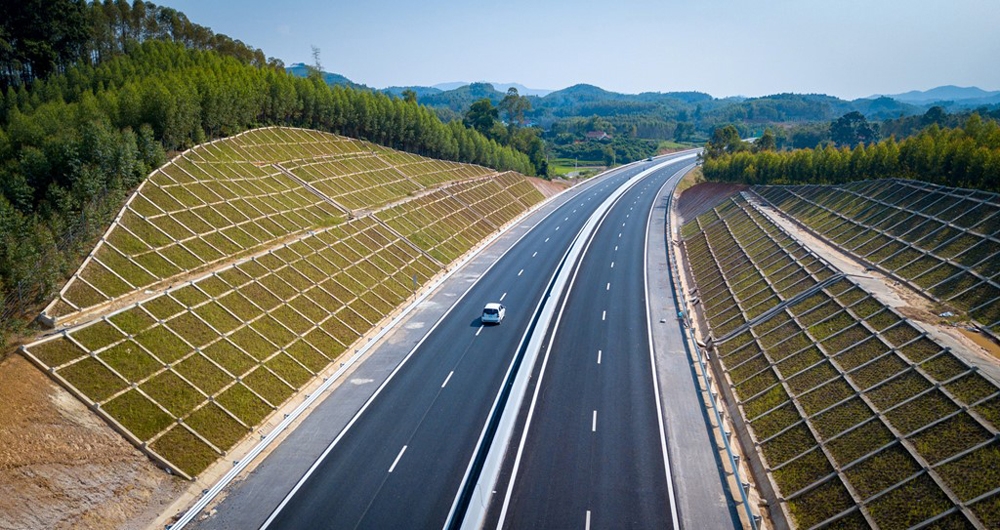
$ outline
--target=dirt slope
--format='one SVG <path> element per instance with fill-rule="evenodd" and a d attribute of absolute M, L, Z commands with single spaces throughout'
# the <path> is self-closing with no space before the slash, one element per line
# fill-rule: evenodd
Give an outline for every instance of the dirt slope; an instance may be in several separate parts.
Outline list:
<path fill-rule="evenodd" d="M 66 391 L 17 353 L 0 362 L 0 401 L 3 405 L 3 413 L 0 417 L 0 530 L 66 528 L 140 528 L 156 514 L 159 504 L 150 502 L 153 498 L 170 499 L 188 483 L 167 475 Z"/>

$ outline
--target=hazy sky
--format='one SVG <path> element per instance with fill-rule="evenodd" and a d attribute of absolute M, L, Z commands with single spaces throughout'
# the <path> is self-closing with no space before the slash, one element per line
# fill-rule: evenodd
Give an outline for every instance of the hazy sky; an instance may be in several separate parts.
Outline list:
<path fill-rule="evenodd" d="M 849 99 L 875 94 L 923 90 L 942 85 L 976 86 L 988 90 L 1000 90 L 1000 0 L 636 0 L 618 1 L 566 0 L 512 0 L 485 2 L 470 0 L 305 0 L 285 2 L 270 0 L 159 0 L 187 14 L 195 22 L 259 48 L 287 63 L 311 62 L 311 44 L 320 48 L 323 68 L 376 88 L 397 85 L 430 85 L 454 81 L 517 82 L 532 88 L 558 89 L 582 82 L 621 92 L 698 90 L 719 97 L 733 95 L 759 96 L 782 92 L 825 93 Z"/>

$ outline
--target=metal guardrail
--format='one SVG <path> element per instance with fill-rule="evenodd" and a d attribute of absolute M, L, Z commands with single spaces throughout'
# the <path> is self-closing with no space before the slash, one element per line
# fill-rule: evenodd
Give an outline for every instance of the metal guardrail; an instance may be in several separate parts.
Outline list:
<path fill-rule="evenodd" d="M 672 189 L 671 196 L 667 206 L 666 219 L 666 232 L 667 252 L 671 270 L 671 289 L 679 311 L 677 316 L 682 320 L 684 333 L 695 352 L 701 369 L 702 379 L 707 392 L 711 410 L 722 435 L 721 437 L 740 492 L 741 502 L 752 530 L 758 530 L 759 516 L 754 514 L 747 493 L 748 483 L 743 482 L 739 469 L 737 456 L 734 452 L 724 429 L 722 415 L 711 386 L 712 383 L 705 357 L 694 336 L 690 310 L 687 304 L 687 300 L 679 283 L 679 267 L 674 253 L 673 234 L 671 215 L 675 200 Z"/>

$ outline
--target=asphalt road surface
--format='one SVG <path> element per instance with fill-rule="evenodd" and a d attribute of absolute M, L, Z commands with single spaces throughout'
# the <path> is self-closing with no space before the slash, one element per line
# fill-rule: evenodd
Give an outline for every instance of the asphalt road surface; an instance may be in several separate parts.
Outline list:
<path fill-rule="evenodd" d="M 596 205 L 621 183 L 644 167 L 630 167 L 607 175 L 556 210 L 522 238 L 488 270 L 413 351 L 276 509 L 266 523 L 267 528 L 442 528 L 462 482 L 490 410 L 547 285 L 567 248 Z M 478 318 L 485 302 L 500 301 L 508 308 L 503 324 L 484 328 Z M 611 442 L 616 422 L 643 412 L 632 411 L 615 421 L 611 408 L 607 417 L 601 416 L 602 435 Z M 602 384 L 610 388 L 634 374 L 625 368 Z M 658 448 L 648 459 L 663 474 Z M 622 288 L 643 292 L 642 284 L 623 283 Z M 650 514 L 649 522 L 663 517 Z M 646 423 L 645 415 L 635 421 Z M 614 316 L 618 322 L 627 315 Z"/>
<path fill-rule="evenodd" d="M 515 479 L 505 494 L 499 524 L 505 528 L 675 528 L 676 521 L 669 487 L 665 439 L 661 428 L 651 362 L 646 301 L 645 252 L 647 218 L 658 190 L 684 163 L 661 169 L 626 192 L 604 218 L 579 265 L 555 327 L 528 412 L 529 423 L 509 457 L 516 458 Z"/>

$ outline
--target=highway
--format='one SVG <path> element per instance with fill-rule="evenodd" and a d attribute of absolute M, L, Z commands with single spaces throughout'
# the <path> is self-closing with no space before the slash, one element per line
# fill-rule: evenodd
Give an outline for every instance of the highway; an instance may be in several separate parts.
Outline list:
<path fill-rule="evenodd" d="M 269 528 L 429 528 L 444 527 L 499 391 L 519 350 L 523 347 L 530 324 L 561 259 L 594 208 L 619 185 L 649 164 L 640 164 L 612 172 L 572 192 L 573 196 L 526 234 L 475 282 L 402 362 L 270 514 L 263 526 Z M 507 317 L 500 326 L 482 327 L 478 318 L 485 301 L 502 301 L 507 307 Z M 226 527 L 225 520 L 215 520 L 216 525 Z M 642 290 L 642 285 L 626 287 Z M 620 377 L 632 377 L 627 371 Z"/>
<path fill-rule="evenodd" d="M 529 421 L 508 458 L 514 458 L 514 480 L 508 482 L 497 525 L 507 528 L 674 528 L 678 526 L 668 476 L 665 439 L 660 420 L 651 361 L 646 301 L 645 252 L 647 218 L 657 192 L 670 176 L 680 178 L 681 163 L 658 171 L 624 194 L 603 220 L 579 264 L 552 332 L 531 402 L 522 413 Z"/>

